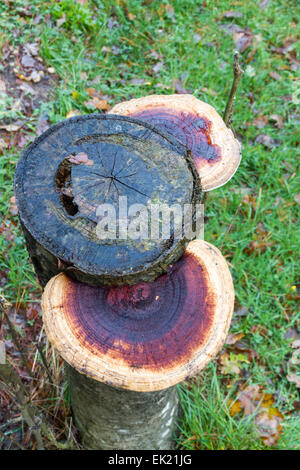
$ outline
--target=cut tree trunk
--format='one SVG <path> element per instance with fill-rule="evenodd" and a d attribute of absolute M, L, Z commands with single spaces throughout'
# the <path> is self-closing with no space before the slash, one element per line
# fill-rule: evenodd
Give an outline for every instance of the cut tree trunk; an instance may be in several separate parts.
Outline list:
<path fill-rule="evenodd" d="M 87 377 L 68 365 L 68 379 L 71 392 L 72 409 L 74 414 L 75 424 L 80 432 L 83 446 L 87 449 L 94 449 L 143 450 L 167 450 L 173 448 L 178 414 L 178 398 L 176 386 L 164 390 L 152 392 L 139 392 L 115 388 Z"/>
<path fill-rule="evenodd" d="M 177 203 L 183 209 L 185 204 L 190 204 L 194 209 L 201 196 L 200 180 L 191 157 L 184 146 L 173 137 L 165 134 L 148 124 L 135 119 L 121 116 L 92 115 L 73 118 L 51 127 L 28 147 L 18 162 L 15 178 L 15 193 L 27 245 L 42 286 L 55 274 L 63 271 L 75 279 L 91 285 L 121 285 L 153 280 L 166 271 L 167 266 L 177 260 L 183 253 L 187 240 L 185 233 L 179 234 L 171 230 L 168 238 L 156 238 L 146 235 L 139 226 L 135 227 L 137 210 L 130 214 L 128 209 L 135 204 L 146 208 L 147 215 L 151 204 L 163 204 L 169 207 Z M 99 237 L 99 222 L 104 224 L 108 205 L 116 216 L 116 226 L 111 212 L 113 226 L 108 225 Z M 146 230 L 150 229 L 146 222 Z"/>

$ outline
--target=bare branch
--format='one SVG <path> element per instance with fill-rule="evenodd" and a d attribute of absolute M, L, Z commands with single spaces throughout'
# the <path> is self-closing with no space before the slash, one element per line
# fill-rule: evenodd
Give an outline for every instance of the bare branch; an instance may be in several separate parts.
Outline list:
<path fill-rule="evenodd" d="M 240 66 L 239 61 L 239 55 L 238 51 L 235 51 L 234 55 L 233 64 L 233 68 L 234 76 L 232 85 L 230 93 L 224 113 L 223 118 L 226 125 L 230 124 L 233 111 L 233 107 L 235 98 L 235 96 L 241 77 L 244 72 Z"/>

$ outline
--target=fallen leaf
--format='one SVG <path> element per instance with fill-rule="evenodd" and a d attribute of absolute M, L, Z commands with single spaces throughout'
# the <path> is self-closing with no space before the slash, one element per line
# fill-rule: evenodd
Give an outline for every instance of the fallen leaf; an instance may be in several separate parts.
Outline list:
<path fill-rule="evenodd" d="M 183 87 L 182 83 L 177 79 L 173 79 L 173 81 L 172 83 L 176 93 L 179 94 L 190 94 L 193 92 L 187 89 Z"/>
<path fill-rule="evenodd" d="M 276 127 L 280 128 L 278 129 L 283 129 L 284 125 L 284 121 L 282 116 L 277 114 L 273 114 L 270 116 L 270 120 L 275 122 Z"/>
<path fill-rule="evenodd" d="M 217 92 L 214 90 L 206 87 L 202 87 L 200 90 L 203 92 L 208 94 L 212 96 L 217 96 Z"/>
<path fill-rule="evenodd" d="M 270 247 L 274 245 L 274 241 L 270 241 L 270 242 L 262 240 L 263 241 L 259 241 L 255 240 L 253 241 L 251 241 L 249 245 L 244 249 L 244 252 L 250 255 L 258 256 L 264 253 L 268 247 Z"/>
<path fill-rule="evenodd" d="M 158 88 L 169 90 L 171 87 L 167 85 L 161 83 L 157 83 L 155 86 Z"/>
<path fill-rule="evenodd" d="M 101 99 L 99 99 L 96 95 L 94 98 L 86 102 L 85 105 L 88 107 L 94 108 L 94 109 L 106 111 L 110 109 L 112 107 L 108 104 L 107 100 Z"/>
<path fill-rule="evenodd" d="M 268 336 L 268 330 L 262 325 L 258 324 L 251 326 L 251 330 L 253 333 L 257 333 L 261 336 L 264 337 Z"/>
<path fill-rule="evenodd" d="M 239 317 L 243 317 L 247 315 L 248 311 L 247 307 L 243 306 L 235 312 L 235 315 Z"/>
<path fill-rule="evenodd" d="M 264 115 L 261 115 L 259 116 L 253 120 L 252 124 L 256 127 L 259 128 L 263 128 L 268 122 L 268 117 Z"/>
<path fill-rule="evenodd" d="M 255 424 L 258 432 L 264 444 L 268 446 L 272 446 L 276 444 L 282 432 L 281 422 L 283 417 L 279 411 L 274 412 L 270 412 L 270 410 L 266 410 L 261 413 L 255 417 Z"/>
<path fill-rule="evenodd" d="M 66 118 L 70 118 L 72 117 L 81 115 L 81 112 L 78 110 L 71 109 L 71 111 L 70 111 L 66 114 Z"/>
<path fill-rule="evenodd" d="M 10 211 L 13 216 L 16 216 L 18 213 L 18 208 L 16 202 L 15 196 L 12 196 L 9 201 Z"/>
<path fill-rule="evenodd" d="M 300 203 L 300 193 L 295 195 L 294 194 L 294 199 L 299 205 Z"/>
<path fill-rule="evenodd" d="M 238 398 L 246 416 L 248 416 L 254 413 L 257 407 L 258 402 L 261 398 L 261 394 L 260 389 L 262 388 L 258 385 L 248 385 L 242 392 L 238 397 Z"/>
<path fill-rule="evenodd" d="M 146 79 L 138 78 L 134 78 L 129 81 L 130 84 L 134 85 L 138 85 L 149 84 L 149 81 L 144 80 Z"/>
<path fill-rule="evenodd" d="M 158 73 L 162 68 L 164 65 L 164 63 L 163 62 L 159 62 L 155 64 L 152 68 L 152 69 L 154 73 L 154 74 L 158 74 Z"/>
<path fill-rule="evenodd" d="M 269 136 L 271 135 L 265 134 L 261 134 L 255 138 L 255 143 L 259 143 L 268 148 L 271 149 L 278 145 L 278 141 L 277 141 Z"/>
<path fill-rule="evenodd" d="M 235 11 L 229 10 L 231 11 L 225 11 L 222 15 L 223 18 L 241 18 L 243 16 L 242 13 L 238 12 L 239 11 Z"/>
<path fill-rule="evenodd" d="M 33 70 L 29 76 L 24 79 L 32 81 L 35 83 L 41 82 L 40 81 L 44 75 L 44 72 L 42 70 L 36 71 L 38 70 Z"/>
<path fill-rule="evenodd" d="M 248 358 L 243 354 L 239 353 L 237 354 L 233 353 L 227 354 L 229 353 L 225 353 L 220 355 L 219 361 L 221 365 L 220 372 L 223 374 L 227 375 L 227 374 L 231 375 L 240 374 L 243 363 L 249 363 Z"/>
<path fill-rule="evenodd" d="M 240 412 L 242 411 L 242 407 L 240 401 L 238 400 L 232 401 L 234 400 L 229 400 L 228 405 L 229 412 L 230 416 L 234 416 Z"/>
<path fill-rule="evenodd" d="M 9 146 L 8 143 L 7 144 L 3 138 L 0 138 L 0 152 L 1 152 L 6 148 Z"/>
<path fill-rule="evenodd" d="M 36 132 L 38 136 L 45 132 L 50 126 L 50 122 L 48 121 L 48 117 L 46 113 L 44 112 L 42 112 L 39 118 L 39 119 Z"/>
<path fill-rule="evenodd" d="M 226 344 L 232 345 L 236 343 L 238 341 L 246 335 L 243 333 L 233 334 L 235 333 L 230 333 L 227 337 L 225 341 Z"/>
<path fill-rule="evenodd" d="M 30 55 L 23 55 L 22 60 L 21 58 L 21 63 L 23 67 L 27 67 L 30 68 L 34 67 L 36 63 L 32 56 Z"/>
<path fill-rule="evenodd" d="M 93 165 L 94 161 L 93 160 L 89 160 L 88 156 L 85 152 L 81 152 L 73 156 L 72 154 L 67 157 L 71 163 L 78 165 L 81 164 L 89 165 Z"/>
<path fill-rule="evenodd" d="M 247 29 L 233 34 L 233 39 L 235 43 L 235 46 L 238 51 L 242 53 L 248 49 L 251 45 L 253 37 L 253 35 L 252 31 L 248 28 Z"/>
<path fill-rule="evenodd" d="M 111 48 L 111 47 L 104 46 L 101 48 L 101 52 L 110 53 L 112 49 Z"/>
<path fill-rule="evenodd" d="M 292 342 L 292 348 L 300 348 L 300 339 L 294 339 L 296 340 Z"/>
<path fill-rule="evenodd" d="M 119 55 L 121 53 L 121 49 L 117 46 L 113 45 L 111 49 L 111 51 L 113 54 L 114 55 Z"/>
<path fill-rule="evenodd" d="M 57 28 L 58 28 L 63 25 L 66 21 L 66 15 L 67 14 L 63 13 L 62 17 L 57 20 L 56 23 Z"/>
<path fill-rule="evenodd" d="M 281 77 L 279 73 L 275 71 L 271 71 L 269 74 L 271 77 L 272 78 L 278 81 L 282 80 L 281 79 Z"/>
<path fill-rule="evenodd" d="M 36 43 L 26 43 L 24 46 L 24 48 L 27 52 L 29 54 L 32 56 L 37 56 L 39 51 L 38 44 Z"/>
<path fill-rule="evenodd" d="M 8 125 L 3 124 L 1 126 L 0 124 L 0 129 L 6 130 L 6 131 L 10 132 L 14 132 L 18 130 L 22 127 L 22 125 L 12 124 L 6 124 Z"/>

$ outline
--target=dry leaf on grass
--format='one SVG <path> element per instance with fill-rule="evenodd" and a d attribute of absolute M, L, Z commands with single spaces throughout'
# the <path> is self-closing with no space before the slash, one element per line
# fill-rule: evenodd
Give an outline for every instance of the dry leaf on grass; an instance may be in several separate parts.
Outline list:
<path fill-rule="evenodd" d="M 231 400 L 228 402 L 230 415 L 234 416 L 242 410 L 246 416 L 256 415 L 254 419 L 255 427 L 264 444 L 268 446 L 272 446 L 276 444 L 282 432 L 281 423 L 283 419 L 283 416 L 279 410 L 273 406 L 275 402 L 275 399 L 273 395 L 269 393 L 263 393 L 260 385 L 254 384 L 246 387 L 239 395 L 236 401 Z"/>
<path fill-rule="evenodd" d="M 264 115 L 261 115 L 259 116 L 253 120 L 252 124 L 256 127 L 259 128 L 263 128 L 268 122 L 268 117 Z"/>
<path fill-rule="evenodd" d="M 16 216 L 18 213 L 18 208 L 16 202 L 15 196 L 12 196 L 9 201 L 10 213 L 14 216 Z"/>
<path fill-rule="evenodd" d="M 96 96 L 93 99 L 89 100 L 85 103 L 85 106 L 88 107 L 95 109 L 104 111 L 108 111 L 111 107 L 108 103 L 107 100 L 101 99 Z"/>

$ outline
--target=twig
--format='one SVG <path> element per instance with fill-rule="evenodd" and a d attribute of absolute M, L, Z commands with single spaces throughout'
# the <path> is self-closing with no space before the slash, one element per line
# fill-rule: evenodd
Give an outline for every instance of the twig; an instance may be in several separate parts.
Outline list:
<path fill-rule="evenodd" d="M 224 121 L 226 125 L 230 124 L 233 111 L 233 107 L 236 93 L 241 77 L 244 72 L 240 66 L 239 61 L 239 55 L 238 51 L 235 51 L 234 55 L 233 64 L 233 68 L 234 76 L 232 85 L 230 93 L 224 113 L 223 118 Z"/>
<path fill-rule="evenodd" d="M 4 439 L 8 439 L 14 444 L 21 450 L 26 450 L 26 448 L 21 444 L 15 438 L 11 433 L 11 435 L 7 435 L 3 432 L 0 429 L 0 437 L 1 435 Z"/>
<path fill-rule="evenodd" d="M 21 356 L 22 362 L 28 374 L 29 374 L 31 378 L 35 378 L 31 370 L 27 360 L 25 356 L 21 346 L 18 340 L 16 332 L 14 327 L 10 320 L 8 315 L 7 313 L 7 309 L 9 305 L 6 301 L 3 296 L 0 296 L 0 310 L 4 315 L 10 331 L 12 338 L 13 341 L 16 347 L 19 351 Z"/>
<path fill-rule="evenodd" d="M 44 448 L 43 442 L 40 429 L 40 425 L 39 421 L 38 416 L 35 415 L 34 407 L 30 404 L 27 392 L 21 380 L 13 368 L 9 363 L 4 364 L 0 364 L 0 378 L 11 392 L 15 398 L 19 406 L 24 420 L 34 435 L 36 439 L 37 445 L 37 450 L 43 450 Z"/>
<path fill-rule="evenodd" d="M 48 366 L 47 361 L 43 352 L 42 347 L 40 343 L 37 343 L 37 349 L 41 357 L 42 361 L 43 364 L 47 374 L 49 381 L 52 386 L 53 383 L 53 379 L 51 375 L 51 373 Z"/>

